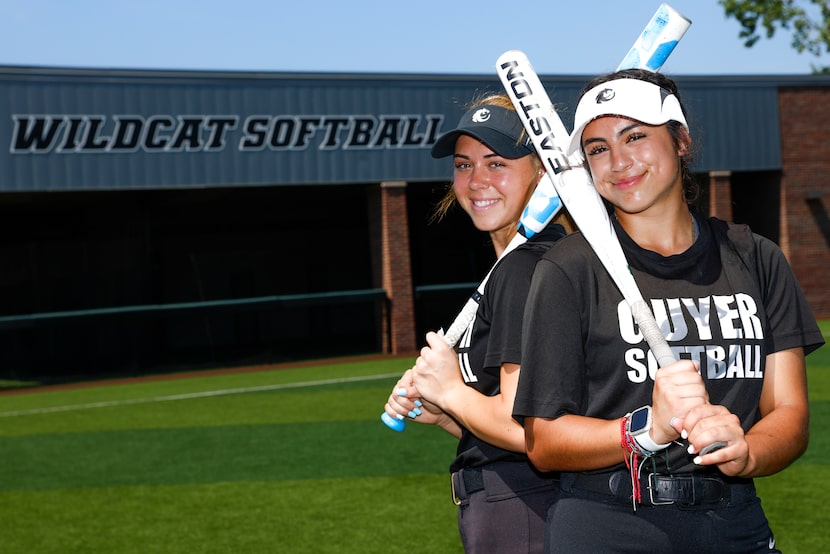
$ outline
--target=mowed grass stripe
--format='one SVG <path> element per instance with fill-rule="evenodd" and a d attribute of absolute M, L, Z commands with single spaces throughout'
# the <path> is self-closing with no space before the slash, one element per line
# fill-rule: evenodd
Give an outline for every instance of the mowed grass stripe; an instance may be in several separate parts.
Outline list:
<path fill-rule="evenodd" d="M 830 551 L 830 534 L 828 534 L 828 510 L 826 504 L 826 495 L 830 490 L 830 467 L 824 459 L 821 464 L 806 463 L 803 457 L 792 466 L 772 476 L 756 479 L 756 487 L 777 542 L 776 546 L 788 554 L 813 554 Z"/>
<path fill-rule="evenodd" d="M 3 462 L 0 466 L 0 491 L 197 483 L 214 483 L 234 481 L 273 481 L 307 479 L 404 475 L 415 473 L 432 473 L 446 475 L 454 452 L 454 440 L 449 435 L 421 426 L 408 430 L 408 436 L 391 432 L 378 421 L 356 421 L 134 430 L 19 436 L 4 439 Z"/>
<path fill-rule="evenodd" d="M 77 433 L 145 429 L 193 428 L 228 426 L 345 421 L 372 421 L 380 429 L 391 433 L 380 421 L 380 414 L 395 380 L 391 379 L 386 381 L 351 382 L 304 389 L 295 389 L 189 399 L 169 402 L 113 406 L 90 410 L 35 414 L 0 421 L 0 436 L 22 436 L 42 434 Z"/>
<path fill-rule="evenodd" d="M 176 374 L 154 377 L 90 382 L 83 385 L 68 387 L 48 387 L 23 391 L 15 390 L 0 393 L 0 411 L 4 412 L 82 404 L 199 393 L 230 389 L 290 384 L 322 380 L 400 374 L 412 365 L 414 358 L 389 357 L 380 359 L 339 363 L 323 363 L 319 365 L 290 368 L 254 368 L 247 371 L 243 368 L 193 374 Z"/>
<path fill-rule="evenodd" d="M 819 465 L 830 465 L 830 401 L 811 401 L 810 406 L 810 436 L 807 451 L 794 463 L 799 464 L 799 463 Z M 830 492 L 830 481 L 828 481 L 828 492 Z M 830 374 L 827 379 L 830 380 Z"/>
<path fill-rule="evenodd" d="M 444 474 L 390 477 L 163 486 L 108 487 L 3 493 L 0 514 L 4 526 L 2 551 L 7 554 L 53 554 L 96 553 L 143 554 L 160 551 L 166 554 L 212 554 L 243 553 L 388 554 L 394 545 L 424 553 L 463 554 L 456 526 L 456 507 L 450 503 L 448 481 Z"/>
<path fill-rule="evenodd" d="M 400 377 L 399 373 L 330 379 L 293 383 L 286 383 L 204 391 L 161 396 L 132 398 L 39 408 L 34 408 L 4 412 L 0 412 L 0 417 L 13 417 L 82 410 L 138 404 L 164 402 L 240 394 L 322 386 L 327 385 L 379 380 L 386 380 Z"/>
<path fill-rule="evenodd" d="M 380 422 L 378 415 L 396 377 L 383 379 L 341 378 L 311 387 L 272 388 L 233 395 L 215 395 L 158 403 L 112 405 L 93 410 L 34 414 L 8 420 L 20 425 L 4 426 L 4 464 L 0 465 L 0 490 L 25 490 L 236 481 L 282 480 L 395 475 L 432 472 L 445 475 L 454 451 L 454 438 L 435 429 L 412 424 L 406 434 L 393 433 Z"/>

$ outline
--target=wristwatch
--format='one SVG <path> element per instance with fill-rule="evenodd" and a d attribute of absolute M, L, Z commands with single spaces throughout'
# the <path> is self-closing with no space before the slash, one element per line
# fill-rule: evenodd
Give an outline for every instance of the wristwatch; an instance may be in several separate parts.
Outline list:
<path fill-rule="evenodd" d="M 642 449 L 652 452 L 656 452 L 666 448 L 672 443 L 658 444 L 650 437 L 650 430 L 652 426 L 651 406 L 646 405 L 640 408 L 631 413 L 628 419 L 628 433 Z"/>

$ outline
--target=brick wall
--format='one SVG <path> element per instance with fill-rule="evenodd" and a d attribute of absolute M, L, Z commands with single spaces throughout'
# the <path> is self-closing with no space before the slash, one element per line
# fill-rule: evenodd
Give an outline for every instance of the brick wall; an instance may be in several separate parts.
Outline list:
<path fill-rule="evenodd" d="M 387 292 L 389 303 L 389 341 L 392 354 L 407 354 L 416 352 L 415 320 L 408 220 L 405 182 L 383 182 L 381 186 L 382 285 Z"/>
<path fill-rule="evenodd" d="M 783 169 L 780 200 L 781 218 L 781 245 L 798 279 L 817 318 L 830 318 L 830 232 L 830 134 L 830 88 L 781 88 L 778 95 L 779 103 Z"/>
<path fill-rule="evenodd" d="M 732 210 L 731 181 L 731 172 L 727 171 L 712 171 L 709 175 L 709 216 L 717 217 L 723 220 L 733 221 Z"/>

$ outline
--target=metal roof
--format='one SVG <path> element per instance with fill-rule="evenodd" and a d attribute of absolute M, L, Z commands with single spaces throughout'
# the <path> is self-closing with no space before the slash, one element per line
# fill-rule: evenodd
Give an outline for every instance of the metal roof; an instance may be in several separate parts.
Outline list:
<path fill-rule="evenodd" d="M 444 180 L 450 175 L 446 160 L 432 160 L 428 150 L 435 137 L 454 123 L 475 93 L 502 91 L 496 75 L 354 74 L 222 72 L 0 67 L 0 140 L 8 146 L 0 149 L 0 191 L 95 190 L 229 186 L 342 184 L 398 180 L 414 182 Z M 777 91 L 779 86 L 830 87 L 830 76 L 674 76 L 689 112 L 691 129 L 701 144 L 694 171 L 729 170 L 738 171 L 781 169 L 781 155 Z M 589 76 L 541 76 L 547 91 L 559 108 L 565 125 L 570 129 L 576 96 Z"/>

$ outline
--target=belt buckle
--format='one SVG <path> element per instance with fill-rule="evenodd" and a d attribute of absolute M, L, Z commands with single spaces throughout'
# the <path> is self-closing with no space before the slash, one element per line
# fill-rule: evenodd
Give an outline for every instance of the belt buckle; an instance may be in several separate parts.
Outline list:
<path fill-rule="evenodd" d="M 654 473 L 648 473 L 648 480 L 649 498 L 651 502 L 652 506 L 667 505 L 671 505 L 675 503 L 675 500 L 661 501 L 656 501 L 654 497 L 655 491 L 657 489 L 655 477 L 658 475 Z"/>
<path fill-rule="evenodd" d="M 457 506 L 461 506 L 462 500 L 456 495 L 454 482 L 454 478 L 456 474 L 452 473 L 450 474 L 451 482 L 451 495 L 453 504 Z"/>

